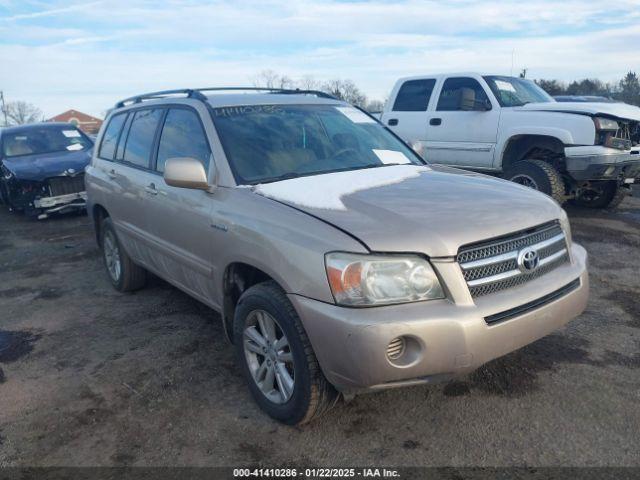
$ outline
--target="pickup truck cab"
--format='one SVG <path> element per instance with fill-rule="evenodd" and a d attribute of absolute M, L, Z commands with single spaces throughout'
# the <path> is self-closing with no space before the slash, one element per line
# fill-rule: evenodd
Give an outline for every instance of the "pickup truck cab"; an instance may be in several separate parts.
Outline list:
<path fill-rule="evenodd" d="M 532 81 L 513 77 L 472 73 L 457 73 L 407 77 L 397 81 L 381 116 L 382 122 L 431 162 L 494 174 L 546 193 L 561 203 L 569 199 L 583 206 L 598 208 L 617 206 L 630 191 L 630 186 L 640 175 L 640 108 L 621 103 L 557 102 Z"/>

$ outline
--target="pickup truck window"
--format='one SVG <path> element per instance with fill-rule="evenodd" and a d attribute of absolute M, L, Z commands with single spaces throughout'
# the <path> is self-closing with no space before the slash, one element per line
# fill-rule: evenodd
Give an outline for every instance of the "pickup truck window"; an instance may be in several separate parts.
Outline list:
<path fill-rule="evenodd" d="M 519 78 L 503 76 L 487 76 L 483 77 L 496 97 L 501 107 L 508 107 L 521 106 L 528 103 L 545 102 L 552 102 L 555 100 L 550 96 L 541 88 L 532 81 Z"/>
<path fill-rule="evenodd" d="M 108 160 L 113 160 L 119 135 L 127 115 L 126 113 L 122 113 L 116 115 L 111 118 L 102 139 L 99 151 L 99 157 Z"/>
<path fill-rule="evenodd" d="M 324 173 L 380 167 L 392 164 L 423 164 L 417 155 L 376 121 L 356 108 L 344 105 L 259 105 L 215 108 L 211 114 L 230 166 L 238 184 L 255 184 Z"/>
<path fill-rule="evenodd" d="M 151 152 L 156 130 L 163 111 L 160 109 L 144 109 L 136 111 L 132 121 L 126 141 L 123 161 L 144 168 L 149 168 L 149 164 Z"/>
<path fill-rule="evenodd" d="M 410 80 L 403 83 L 398 92 L 393 107 L 393 111 L 426 111 L 428 106 L 429 101 L 435 85 L 435 79 L 420 79 L 418 80 Z"/>
<path fill-rule="evenodd" d="M 462 106 L 462 98 L 465 90 L 472 90 L 476 104 L 481 105 L 489 101 L 486 93 L 478 81 L 472 78 L 464 77 L 452 77 L 445 80 L 438 102 L 437 107 L 437 111 L 461 111 L 465 110 Z M 484 110 L 484 108 L 476 108 L 479 110 Z"/>
<path fill-rule="evenodd" d="M 172 108 L 168 112 L 163 126 L 159 144 L 156 166 L 157 172 L 164 172 L 164 167 L 167 159 L 179 157 L 190 157 L 199 160 L 207 170 L 209 165 L 210 149 L 204 131 L 197 113 L 191 110 L 180 108 Z"/>

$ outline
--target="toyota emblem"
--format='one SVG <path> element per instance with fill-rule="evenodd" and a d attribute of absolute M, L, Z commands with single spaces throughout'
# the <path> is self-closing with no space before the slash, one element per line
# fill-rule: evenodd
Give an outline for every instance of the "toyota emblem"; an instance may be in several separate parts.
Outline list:
<path fill-rule="evenodd" d="M 520 271 L 524 273 L 530 273 L 534 271 L 538 268 L 540 260 L 537 251 L 532 248 L 525 248 L 519 252 L 517 261 Z"/>

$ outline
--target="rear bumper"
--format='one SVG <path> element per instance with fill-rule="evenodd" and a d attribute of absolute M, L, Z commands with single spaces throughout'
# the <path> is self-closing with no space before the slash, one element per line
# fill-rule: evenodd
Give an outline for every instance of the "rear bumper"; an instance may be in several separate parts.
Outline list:
<path fill-rule="evenodd" d="M 438 381 L 471 371 L 487 362 L 524 346 L 552 332 L 580 314 L 587 305 L 589 282 L 586 268 L 587 260 L 586 251 L 575 243 L 572 249 L 572 262 L 522 286 L 495 294 L 477 298 L 475 302 L 457 304 L 449 300 L 442 300 L 364 309 L 339 307 L 295 295 L 289 295 L 302 321 L 326 377 L 336 388 L 347 393 Z M 387 357 L 387 347 L 392 340 L 400 336 L 407 338 L 406 358 L 394 362 Z M 511 311 L 516 313 L 503 320 L 488 325 L 486 317 Z M 556 297 L 552 294 L 578 279 L 577 285 L 567 293 Z M 516 311 L 515 307 L 528 304 L 533 308 Z M 551 299 L 540 304 L 535 302 L 544 297 Z"/>
<path fill-rule="evenodd" d="M 578 181 L 595 180 L 635 179 L 640 177 L 640 148 L 634 147 L 629 150 L 619 150 L 602 146 L 581 146 L 577 147 L 565 147 L 565 155 L 566 169 L 573 178 Z"/>

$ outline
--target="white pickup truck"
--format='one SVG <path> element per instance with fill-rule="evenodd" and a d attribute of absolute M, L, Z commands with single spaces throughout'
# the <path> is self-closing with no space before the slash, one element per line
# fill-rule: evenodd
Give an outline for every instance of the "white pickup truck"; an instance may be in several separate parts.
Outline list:
<path fill-rule="evenodd" d="M 557 102 L 532 81 L 506 76 L 461 73 L 430 75 L 403 78 L 397 81 L 380 117 L 381 121 L 432 163 L 444 164 L 494 174 L 547 193 L 560 203 L 570 199 L 580 205 L 595 208 L 615 207 L 620 203 L 640 174 L 640 108 L 622 103 Z"/>

